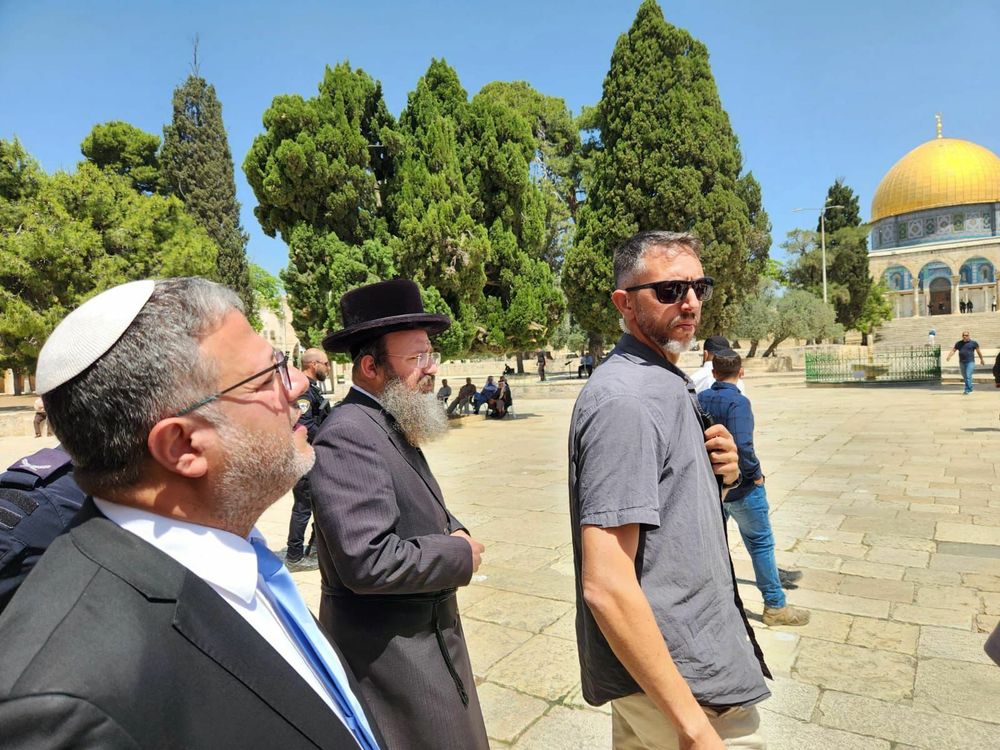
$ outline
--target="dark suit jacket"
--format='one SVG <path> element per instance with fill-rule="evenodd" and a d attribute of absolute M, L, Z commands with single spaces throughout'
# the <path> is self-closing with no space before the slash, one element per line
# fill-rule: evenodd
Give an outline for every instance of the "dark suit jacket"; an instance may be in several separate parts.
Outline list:
<path fill-rule="evenodd" d="M 212 748 L 358 748 L 352 734 L 298 674 L 210 586 L 164 553 L 104 518 L 88 500 L 74 529 L 54 542 L 0 618 L 0 747 L 7 748 Z"/>
<path fill-rule="evenodd" d="M 315 439 L 316 464 L 310 474 L 318 534 L 328 542 L 319 546 L 319 557 L 324 593 L 407 594 L 431 593 L 468 584 L 472 574 L 471 552 L 466 540 L 448 534 L 464 527 L 445 507 L 443 495 L 420 449 L 410 445 L 395 426 L 395 420 L 373 400 L 352 388 L 346 398 L 333 409 Z"/>
<path fill-rule="evenodd" d="M 392 418 L 373 400 L 353 389 L 324 422 L 315 441 L 316 463 L 310 474 L 323 587 L 319 619 L 341 647 L 391 750 L 488 750 L 488 743 L 454 592 L 454 588 L 470 583 L 473 556 L 466 540 L 448 534 L 463 527 L 446 508 L 441 491 L 421 451 L 407 442 Z"/>

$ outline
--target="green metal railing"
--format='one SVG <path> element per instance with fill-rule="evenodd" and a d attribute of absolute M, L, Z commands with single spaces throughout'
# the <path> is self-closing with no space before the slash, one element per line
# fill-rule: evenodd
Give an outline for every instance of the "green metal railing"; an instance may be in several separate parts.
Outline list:
<path fill-rule="evenodd" d="M 918 347 L 878 348 L 870 354 L 859 351 L 851 355 L 836 351 L 806 352 L 805 357 L 806 382 L 820 384 L 856 384 L 861 385 L 882 383 L 941 382 L 941 350 L 939 346 L 926 345 Z"/>

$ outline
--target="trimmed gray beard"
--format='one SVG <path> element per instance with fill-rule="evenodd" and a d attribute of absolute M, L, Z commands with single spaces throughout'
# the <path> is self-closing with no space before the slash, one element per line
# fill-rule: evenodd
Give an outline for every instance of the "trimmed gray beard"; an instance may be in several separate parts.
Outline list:
<path fill-rule="evenodd" d="M 408 442 L 415 447 L 444 436 L 448 430 L 448 422 L 446 413 L 432 391 L 426 394 L 409 389 L 402 380 L 393 376 L 387 383 L 378 398 L 382 405 L 396 420 L 400 430 Z"/>
<path fill-rule="evenodd" d="M 657 337 L 652 336 L 642 326 L 643 321 L 637 320 L 640 330 L 657 344 L 665 354 L 671 354 L 680 355 L 693 349 L 696 343 L 697 338 L 695 334 L 685 343 L 670 339 L 662 340 Z M 619 321 L 619 327 L 625 333 L 633 335 L 624 318 L 620 316 Z"/>
<path fill-rule="evenodd" d="M 666 344 L 663 347 L 666 352 L 680 355 L 694 348 L 696 337 L 693 336 L 685 343 L 674 340 L 668 340 Z"/>
<path fill-rule="evenodd" d="M 302 454 L 296 448 L 290 431 L 286 442 L 278 439 L 272 433 L 252 431 L 235 426 L 229 419 L 217 411 L 210 417 L 226 449 L 226 463 L 215 485 L 215 513 L 227 529 L 249 529 L 266 509 L 291 489 L 300 478 L 309 472 L 316 457 L 311 449 L 308 454 Z"/>

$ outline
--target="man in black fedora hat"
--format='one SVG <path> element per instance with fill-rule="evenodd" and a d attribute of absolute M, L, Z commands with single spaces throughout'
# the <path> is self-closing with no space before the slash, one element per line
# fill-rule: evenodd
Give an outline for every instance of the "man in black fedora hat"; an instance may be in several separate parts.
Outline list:
<path fill-rule="evenodd" d="M 456 600 L 455 588 L 469 584 L 484 549 L 449 511 L 420 446 L 447 431 L 447 417 L 434 395 L 434 378 L 441 355 L 433 351 L 429 336 L 448 329 L 450 318 L 424 312 L 417 284 L 399 278 L 361 287 L 345 294 L 340 300 L 343 328 L 326 336 L 322 344 L 329 352 L 351 352 L 353 387 L 323 423 L 313 443 L 317 460 L 311 478 L 322 585 L 320 620 L 343 650 L 390 749 L 488 750 L 488 743 Z"/>

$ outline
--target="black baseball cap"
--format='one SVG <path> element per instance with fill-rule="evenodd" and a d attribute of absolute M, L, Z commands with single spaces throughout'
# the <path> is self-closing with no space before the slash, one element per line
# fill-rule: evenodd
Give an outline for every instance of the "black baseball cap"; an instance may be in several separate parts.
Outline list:
<path fill-rule="evenodd" d="M 727 349 L 730 349 L 730 345 L 727 339 L 723 336 L 715 335 L 707 338 L 704 343 L 703 348 L 705 352 L 714 353 Z"/>

